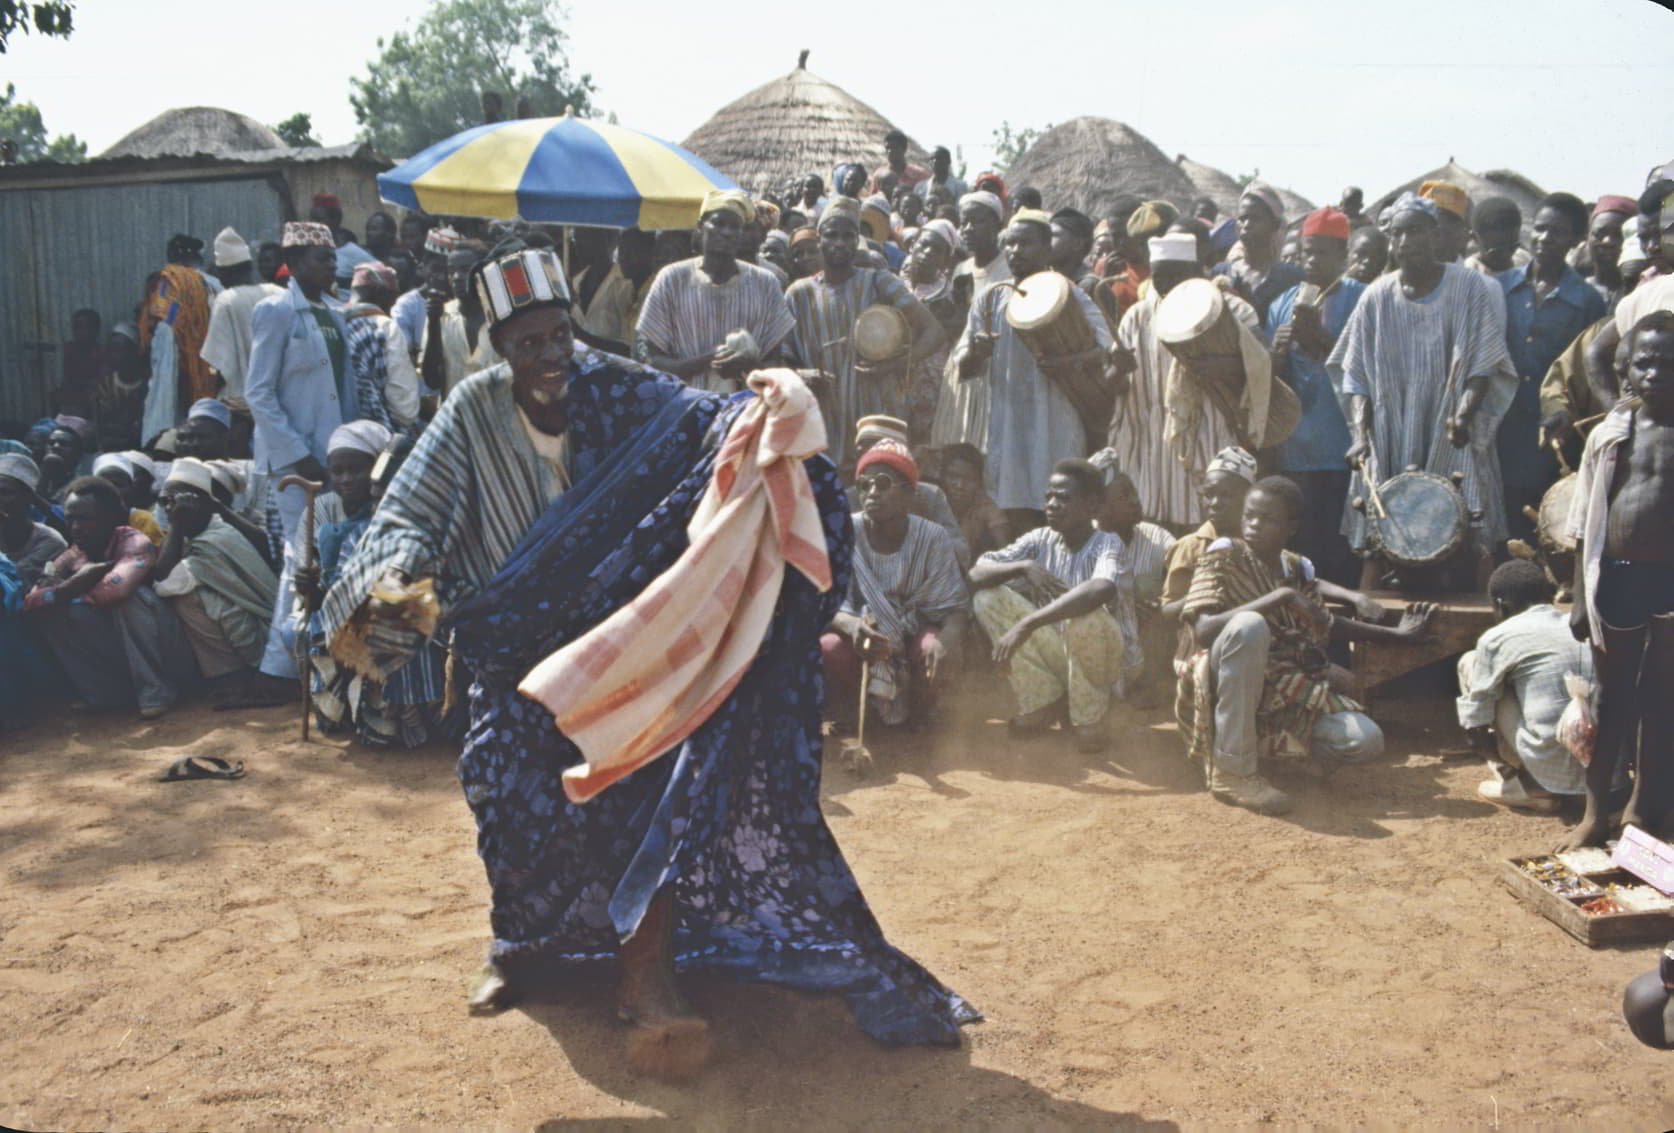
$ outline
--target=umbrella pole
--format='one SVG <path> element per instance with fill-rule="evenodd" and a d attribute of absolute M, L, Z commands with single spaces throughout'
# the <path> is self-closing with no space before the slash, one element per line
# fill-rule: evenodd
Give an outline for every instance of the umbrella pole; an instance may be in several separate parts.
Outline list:
<path fill-rule="evenodd" d="M 570 266 L 570 249 L 573 237 L 573 226 L 566 225 L 564 229 L 564 238 L 562 251 L 563 261 L 563 267 L 566 286 L 570 285 L 572 278 Z"/>

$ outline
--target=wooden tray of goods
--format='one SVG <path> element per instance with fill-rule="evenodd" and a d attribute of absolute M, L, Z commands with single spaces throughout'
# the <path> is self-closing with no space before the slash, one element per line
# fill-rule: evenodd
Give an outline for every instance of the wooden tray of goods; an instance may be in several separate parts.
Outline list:
<path fill-rule="evenodd" d="M 1614 943 L 1669 940 L 1674 937 L 1674 898 L 1635 875 L 1651 874 L 1640 861 L 1654 852 L 1643 843 L 1656 842 L 1635 830 L 1641 841 L 1619 843 L 1614 851 L 1600 848 L 1521 855 L 1503 861 L 1501 879 L 1517 898 L 1582 942 L 1594 947 Z M 1636 868 L 1632 871 L 1624 867 L 1624 860 Z"/>

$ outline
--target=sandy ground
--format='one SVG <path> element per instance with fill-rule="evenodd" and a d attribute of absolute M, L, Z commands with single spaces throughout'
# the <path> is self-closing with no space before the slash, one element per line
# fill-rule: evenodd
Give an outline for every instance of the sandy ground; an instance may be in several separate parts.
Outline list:
<path fill-rule="evenodd" d="M 877 737 L 878 771 L 858 780 L 828 761 L 824 808 L 890 937 L 987 1012 L 958 1051 L 883 1048 L 858 1033 L 841 1001 L 749 985 L 694 981 L 692 998 L 716 1025 L 720 1059 L 697 1084 L 671 1087 L 630 1075 L 603 981 L 494 1018 L 467 1017 L 463 992 L 485 944 L 485 884 L 448 750 L 387 754 L 327 743 L 299 744 L 291 712 L 228 716 L 189 706 L 154 724 L 101 716 L 0 738 L 0 1005 L 9 1024 L 0 1066 L 0 1121 L 13 1127 L 174 1129 L 363 1124 L 526 1128 L 565 1120 L 621 1125 L 661 1119 L 702 1128 L 1295 1124 L 1523 1126 L 1658 1129 L 1674 1126 L 1674 1057 L 1638 1047 L 1618 1017 L 1622 986 L 1655 963 L 1655 945 L 1593 952 L 1516 903 L 1496 881 L 1496 858 L 1550 845 L 1560 821 L 1504 813 L 1473 798 L 1479 766 L 1438 753 L 1459 743 L 1441 696 L 1383 701 L 1390 756 L 1324 784 L 1278 774 L 1301 798 L 1292 817 L 1262 818 L 1221 806 L 1202 791 L 1163 712 L 1126 715 L 1109 757 L 1078 756 L 1058 737 L 1014 745 L 999 724 L 1010 703 L 1002 684 L 984 677 L 966 690 L 968 726 L 936 739 Z M 245 781 L 158 784 L 158 770 L 188 751 L 246 760 Z"/>

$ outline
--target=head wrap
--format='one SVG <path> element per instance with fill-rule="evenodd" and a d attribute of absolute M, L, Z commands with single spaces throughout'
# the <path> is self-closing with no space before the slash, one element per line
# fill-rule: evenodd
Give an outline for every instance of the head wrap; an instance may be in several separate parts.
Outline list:
<path fill-rule="evenodd" d="M 85 419 L 78 416 L 61 414 L 52 419 L 54 428 L 62 428 L 70 430 L 77 435 L 84 445 L 92 441 L 94 433 L 93 426 Z"/>
<path fill-rule="evenodd" d="M 1150 262 L 1153 267 L 1161 263 L 1173 262 L 1199 264 L 1197 238 L 1189 233 L 1168 233 L 1162 236 L 1149 239 L 1147 244 Z"/>
<path fill-rule="evenodd" d="M 133 480 L 135 470 L 133 464 L 126 455 L 119 453 L 104 453 L 94 459 L 92 466 L 92 475 L 101 476 L 108 470 L 120 471 Z"/>
<path fill-rule="evenodd" d="M 733 189 L 713 190 L 705 196 L 700 208 L 700 218 L 717 211 L 729 211 L 736 215 L 742 223 L 747 224 L 755 218 L 755 208 L 749 196 L 741 190 Z"/>
<path fill-rule="evenodd" d="M 204 245 L 202 239 L 186 234 L 176 234 L 167 242 L 166 253 L 170 259 L 175 259 L 185 256 L 201 256 Z"/>
<path fill-rule="evenodd" d="M 356 265 L 351 278 L 351 287 L 357 289 L 365 287 L 382 287 L 391 291 L 399 290 L 399 279 L 395 270 L 388 265 L 376 260 L 368 260 Z"/>
<path fill-rule="evenodd" d="M 165 483 L 182 485 L 212 496 L 215 478 L 213 470 L 209 464 L 194 458 L 182 457 L 174 460 Z"/>
<path fill-rule="evenodd" d="M 753 204 L 756 218 L 769 230 L 777 228 L 780 222 L 781 214 L 779 206 L 771 201 L 757 200 Z"/>
<path fill-rule="evenodd" d="M 1100 220 L 1095 224 L 1094 231 L 1094 236 L 1095 240 L 1101 236 L 1110 236 L 1114 237 L 1118 233 L 1108 217 Z"/>
<path fill-rule="evenodd" d="M 1088 461 L 1103 474 L 1106 485 L 1110 484 L 1115 474 L 1121 471 L 1119 454 L 1114 447 L 1106 447 L 1099 450 L 1088 457 Z"/>
<path fill-rule="evenodd" d="M 1240 202 L 1246 198 L 1253 198 L 1261 202 L 1271 213 L 1278 226 L 1282 228 L 1285 223 L 1285 211 L 1282 199 L 1272 186 L 1256 179 L 1244 186 L 1240 194 Z"/>
<path fill-rule="evenodd" d="M 1433 201 L 1439 209 L 1445 210 L 1463 220 L 1468 219 L 1471 203 L 1469 195 L 1458 185 L 1449 181 L 1435 180 L 1427 180 L 1422 183 L 1417 196 Z"/>
<path fill-rule="evenodd" d="M 1178 218 L 1178 211 L 1169 201 L 1153 200 L 1142 203 L 1129 214 L 1125 230 L 1130 237 L 1148 238 L 1160 235 Z"/>
<path fill-rule="evenodd" d="M 342 204 L 340 198 L 335 194 L 323 191 L 314 194 L 311 203 L 312 207 L 323 207 L 342 211 Z"/>
<path fill-rule="evenodd" d="M 20 482 L 32 491 L 38 487 L 40 476 L 39 468 L 30 456 L 8 452 L 0 455 L 0 476 L 9 477 Z"/>
<path fill-rule="evenodd" d="M 1603 212 L 1616 212 L 1623 213 L 1631 217 L 1636 217 L 1638 213 L 1638 204 L 1636 200 L 1618 195 L 1604 195 L 1599 197 L 1592 210 L 1591 216 L 1595 218 Z"/>
<path fill-rule="evenodd" d="M 244 462 L 228 460 L 206 462 L 217 485 L 222 486 L 230 496 L 236 496 L 245 490 L 247 479 Z"/>
<path fill-rule="evenodd" d="M 1255 458 L 1244 448 L 1236 446 L 1229 446 L 1216 453 L 1205 469 L 1205 473 L 1225 472 L 1239 477 L 1252 484 L 1257 476 L 1257 466 Z"/>
<path fill-rule="evenodd" d="M 856 476 L 861 475 L 869 467 L 875 464 L 882 464 L 900 473 L 914 486 L 919 482 L 919 472 L 917 464 L 906 445 L 892 438 L 885 438 L 879 440 L 860 457 L 856 466 Z"/>
<path fill-rule="evenodd" d="M 892 236 L 891 227 L 891 210 L 887 199 L 880 194 L 875 194 L 865 199 L 861 204 L 860 217 L 861 221 L 866 227 L 872 239 L 882 242 L 888 242 Z"/>
<path fill-rule="evenodd" d="M 887 415 L 876 414 L 861 417 L 856 424 L 855 447 L 882 440 L 890 440 L 905 446 L 908 439 L 908 424 L 899 418 Z"/>
<path fill-rule="evenodd" d="M 855 223 L 857 227 L 862 226 L 862 206 L 858 200 L 846 196 L 839 195 L 828 198 L 819 218 L 821 226 L 827 221 L 836 217 L 846 217 Z"/>
<path fill-rule="evenodd" d="M 1389 207 L 1391 222 L 1408 212 L 1420 212 L 1434 220 L 1439 220 L 1439 209 L 1435 200 L 1406 191 L 1402 193 Z"/>
<path fill-rule="evenodd" d="M 947 243 L 950 249 L 957 253 L 961 246 L 957 230 L 951 222 L 945 219 L 939 218 L 926 222 L 920 229 L 920 235 L 927 233 L 934 233 Z"/>
<path fill-rule="evenodd" d="M 340 425 L 331 433 L 327 447 L 328 456 L 333 452 L 344 450 L 360 452 L 375 457 L 388 445 L 392 437 L 391 430 L 379 423 L 369 419 L 361 419 Z"/>
<path fill-rule="evenodd" d="M 1043 226 L 1050 231 L 1051 223 L 1051 216 L 1042 209 L 1022 208 L 1016 211 L 1010 219 L 1010 224 L 1031 223 Z"/>
<path fill-rule="evenodd" d="M 1001 197 L 991 192 L 984 190 L 976 190 L 965 194 L 959 199 L 958 206 L 961 212 L 970 204 L 977 204 L 991 211 L 997 221 L 1003 224 L 1006 220 L 1006 206 Z"/>
<path fill-rule="evenodd" d="M 446 256 L 458 248 L 462 239 L 459 233 L 449 226 L 439 225 L 427 231 L 424 243 L 424 252 Z"/>
<path fill-rule="evenodd" d="M 32 456 L 30 449 L 24 442 L 8 438 L 0 438 L 0 455 L 9 454 Z"/>
<path fill-rule="evenodd" d="M 193 403 L 186 415 L 187 420 L 206 418 L 216 421 L 225 427 L 230 428 L 232 421 L 231 408 L 216 398 L 204 398 Z"/>
<path fill-rule="evenodd" d="M 322 223 L 306 221 L 291 221 L 284 225 L 281 243 L 281 247 L 322 246 L 335 248 L 336 245 L 330 227 Z"/>
<path fill-rule="evenodd" d="M 846 174 L 851 171 L 857 171 L 864 177 L 866 173 L 866 167 L 860 164 L 851 162 L 837 165 L 834 169 L 832 177 L 832 194 L 842 194 L 842 186 Z"/>
<path fill-rule="evenodd" d="M 1334 207 L 1326 206 L 1309 213 L 1303 222 L 1301 230 L 1302 237 L 1317 236 L 1328 236 L 1338 238 L 1346 241 L 1350 234 L 1351 224 L 1346 214 Z"/>
<path fill-rule="evenodd" d="M 789 244 L 793 248 L 800 244 L 810 242 L 818 242 L 818 233 L 816 229 L 811 227 L 801 227 L 791 234 Z"/>
<path fill-rule="evenodd" d="M 158 470 L 156 465 L 147 454 L 137 450 L 127 450 L 122 455 L 126 456 L 136 472 L 143 472 L 155 482 L 158 475 Z"/>
<path fill-rule="evenodd" d="M 790 239 L 789 235 L 781 228 L 774 227 L 769 229 L 766 233 L 763 240 L 763 245 L 775 243 L 781 244 L 788 247 Z"/>
<path fill-rule="evenodd" d="M 981 191 L 984 185 L 991 184 L 995 186 L 993 192 L 1003 204 L 1009 201 L 1009 190 L 1006 182 L 999 174 L 992 171 L 985 171 L 977 176 L 971 183 L 974 189 Z"/>
<path fill-rule="evenodd" d="M 248 244 L 231 226 L 224 228 L 215 238 L 213 249 L 215 267 L 228 267 L 252 261 L 252 257 Z"/>
<path fill-rule="evenodd" d="M 485 262 L 476 270 L 475 283 L 479 298 L 491 325 L 497 325 L 523 311 L 548 304 L 570 305 L 570 292 L 556 252 L 545 248 L 524 248 Z"/>

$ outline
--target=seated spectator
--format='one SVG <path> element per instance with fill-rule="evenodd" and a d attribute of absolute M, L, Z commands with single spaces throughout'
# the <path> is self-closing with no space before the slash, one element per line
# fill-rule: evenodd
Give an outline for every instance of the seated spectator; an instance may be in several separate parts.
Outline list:
<path fill-rule="evenodd" d="M 104 453 L 94 459 L 92 474 L 110 481 L 122 496 L 125 504 L 129 506 L 128 525 L 143 533 L 159 548 L 163 542 L 163 532 L 150 509 L 135 508 L 129 502 L 129 496 L 134 490 L 135 468 L 130 458 L 124 453 Z"/>
<path fill-rule="evenodd" d="M 1125 626 L 1119 620 L 1132 601 L 1122 597 L 1131 584 L 1121 569 L 1121 537 L 1093 527 L 1104 498 L 1103 475 L 1085 459 L 1060 460 L 1048 481 L 1045 503 L 1046 526 L 1028 532 L 1002 550 L 983 554 L 970 571 L 976 617 L 993 643 L 993 660 L 1006 666 L 1020 713 L 1009 722 L 1013 736 L 1034 735 L 1064 720 L 1074 729 L 1077 747 L 1086 753 L 1101 751 L 1109 744 L 1106 717 L 1116 681 L 1138 668 L 1138 635 L 1130 619 Z"/>
<path fill-rule="evenodd" d="M 86 420 L 78 417 L 61 415 L 56 418 L 48 434 L 44 454 L 38 461 L 41 472 L 40 495 L 57 508 L 63 505 L 69 483 L 82 473 L 82 465 L 87 454 L 87 445 L 92 436 L 92 428 Z"/>
<path fill-rule="evenodd" d="M 66 549 L 66 540 L 58 531 L 31 518 L 37 502 L 36 490 L 42 474 L 30 456 L 12 452 L 0 453 L 0 551 L 13 565 L 25 594 L 33 588 L 48 565 Z"/>
<path fill-rule="evenodd" d="M 198 460 L 185 456 L 174 461 L 165 483 L 162 499 L 171 523 L 153 572 L 155 594 L 167 600 L 181 622 L 202 675 L 209 680 L 250 675 L 260 661 L 265 645 L 278 582 L 274 569 L 246 536 L 220 517 L 211 467 Z"/>
<path fill-rule="evenodd" d="M 970 553 L 978 554 L 1006 546 L 1011 540 L 1010 527 L 1004 511 L 997 506 L 986 491 L 984 479 L 984 456 L 975 446 L 959 441 L 940 450 L 941 486 Z"/>
<path fill-rule="evenodd" d="M 193 403 L 187 412 L 186 419 L 177 429 L 175 439 L 177 455 L 207 461 L 224 459 L 228 456 L 233 414 L 230 406 L 216 398 L 205 398 Z"/>
<path fill-rule="evenodd" d="M 876 442 L 860 457 L 855 488 L 863 503 L 855 518 L 855 549 L 848 595 L 820 642 L 828 685 L 827 703 L 841 719 L 855 706 L 865 662 L 871 662 L 867 682 L 869 707 L 883 723 L 933 722 L 936 698 L 956 669 L 969 616 L 969 594 L 947 530 L 911 512 L 919 470 L 906 446 L 888 439 Z"/>
<path fill-rule="evenodd" d="M 1514 559 L 1499 566 L 1490 578 L 1487 592 L 1500 621 L 1482 633 L 1475 649 L 1460 657 L 1458 667 L 1460 694 L 1457 703 L 1458 721 L 1485 755 L 1494 777 L 1478 785 L 1478 796 L 1500 805 L 1543 813 L 1555 812 L 1562 797 L 1585 795 L 1585 768 L 1557 740 L 1556 727 L 1569 698 L 1563 678 L 1571 672 L 1593 680 L 1592 654 L 1570 631 L 1567 614 L 1553 605 L 1556 588 L 1542 568 L 1530 561 Z"/>
<path fill-rule="evenodd" d="M 1153 707 L 1159 701 L 1159 690 L 1166 682 L 1175 634 L 1172 620 L 1161 617 L 1161 600 L 1168 556 L 1177 539 L 1163 527 L 1142 519 L 1138 490 L 1131 477 L 1110 463 L 1115 450 L 1105 449 L 1090 459 L 1106 475 L 1105 499 L 1097 520 L 1100 529 L 1118 534 L 1124 544 L 1118 561 L 1131 581 L 1135 624 L 1138 629 L 1144 668 L 1124 694 L 1143 707 Z"/>
<path fill-rule="evenodd" d="M 911 512 L 947 530 L 953 541 L 954 549 L 962 570 L 967 570 L 970 562 L 970 551 L 963 531 L 942 489 L 934 484 L 920 481 L 915 486 Z M 887 414 L 862 417 L 857 423 L 853 451 L 856 462 L 874 444 L 886 438 L 906 449 L 909 445 L 906 422 Z M 850 504 L 857 511 L 863 502 L 850 490 Z"/>
<path fill-rule="evenodd" d="M 1319 773 L 1374 758 L 1383 749 L 1383 733 L 1355 702 L 1332 686 L 1325 648 L 1334 637 L 1343 640 L 1414 641 L 1425 632 L 1434 606 L 1414 602 L 1396 629 L 1363 623 L 1325 611 L 1311 561 L 1284 548 L 1298 528 L 1303 504 L 1300 489 L 1287 478 L 1275 476 L 1257 481 L 1245 499 L 1241 538 L 1222 537 L 1212 541 L 1198 565 L 1181 615 L 1197 646 L 1182 680 L 1191 696 L 1192 712 L 1185 728 L 1189 754 L 1204 761 L 1209 787 L 1219 799 L 1264 814 L 1285 814 L 1292 800 L 1258 773 L 1259 757 L 1287 747 L 1308 751 Z"/>
<path fill-rule="evenodd" d="M 41 635 L 67 675 L 81 707 L 110 710 L 137 704 L 142 718 L 151 720 L 164 714 L 179 696 L 181 682 L 191 674 L 190 650 L 177 617 L 148 584 L 159 551 L 144 535 L 123 523 L 128 511 L 115 487 L 102 478 L 88 476 L 72 481 L 65 494 L 65 517 L 70 529 L 71 547 L 54 559 L 24 602 Z"/>
<path fill-rule="evenodd" d="M 1179 618 L 1197 566 L 1208 546 L 1218 539 L 1238 536 L 1240 532 L 1245 498 L 1256 476 L 1256 459 L 1241 447 L 1228 447 L 1218 452 L 1208 465 L 1197 491 L 1207 518 L 1199 528 L 1180 537 L 1170 549 L 1165 560 L 1165 577 L 1161 599 L 1163 613 L 1172 618 Z"/>

